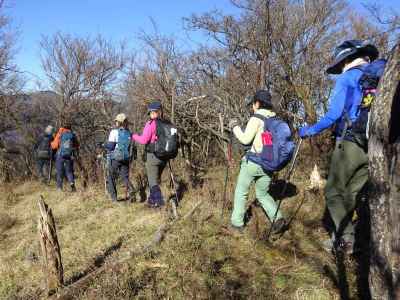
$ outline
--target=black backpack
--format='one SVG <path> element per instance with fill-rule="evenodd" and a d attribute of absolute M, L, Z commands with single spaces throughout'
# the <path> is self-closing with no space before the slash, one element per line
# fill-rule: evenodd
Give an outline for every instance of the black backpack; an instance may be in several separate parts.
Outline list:
<path fill-rule="evenodd" d="M 39 142 L 36 150 L 36 154 L 38 159 L 47 159 L 47 160 L 51 158 L 51 148 L 50 144 L 52 139 L 52 137 L 48 135 L 44 135 Z"/>
<path fill-rule="evenodd" d="M 154 145 L 154 153 L 156 157 L 162 160 L 166 160 L 173 159 L 177 156 L 178 152 L 178 134 L 177 127 L 169 121 L 165 120 L 157 119 L 156 122 L 156 133 L 157 139 Z"/>
<path fill-rule="evenodd" d="M 359 81 L 362 93 L 362 97 L 360 103 L 358 107 L 358 115 L 356 120 L 351 123 L 351 127 L 347 131 L 344 138 L 348 140 L 354 141 L 364 148 L 366 148 L 368 143 L 368 127 L 370 110 L 373 102 L 375 101 L 377 89 L 379 81 L 383 74 L 386 64 L 386 60 L 382 59 L 378 59 L 371 63 L 363 69 L 361 69 L 363 73 Z"/>

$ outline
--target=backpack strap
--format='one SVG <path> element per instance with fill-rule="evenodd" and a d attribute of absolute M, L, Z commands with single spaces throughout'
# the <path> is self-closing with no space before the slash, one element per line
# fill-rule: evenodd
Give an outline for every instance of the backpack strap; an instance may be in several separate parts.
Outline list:
<path fill-rule="evenodd" d="M 268 130 L 272 129 L 270 127 L 270 122 L 275 119 L 277 118 L 275 116 L 271 117 L 266 117 L 260 114 L 254 114 L 253 117 L 255 117 L 263 121 L 265 126 L 266 126 Z"/>
<path fill-rule="evenodd" d="M 251 117 L 255 117 L 265 122 L 267 119 L 268 118 L 260 114 L 255 113 L 257 114 L 252 114 L 254 115 Z"/>

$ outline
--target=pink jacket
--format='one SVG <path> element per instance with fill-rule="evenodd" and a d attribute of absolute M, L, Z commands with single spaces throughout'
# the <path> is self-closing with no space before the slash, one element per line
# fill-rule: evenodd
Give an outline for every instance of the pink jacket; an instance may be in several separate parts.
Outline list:
<path fill-rule="evenodd" d="M 157 140 L 156 131 L 156 124 L 155 120 L 151 120 L 146 123 L 142 133 L 142 135 L 134 134 L 132 136 L 132 140 L 139 143 L 140 144 L 147 145 L 145 144 L 153 143 Z"/>

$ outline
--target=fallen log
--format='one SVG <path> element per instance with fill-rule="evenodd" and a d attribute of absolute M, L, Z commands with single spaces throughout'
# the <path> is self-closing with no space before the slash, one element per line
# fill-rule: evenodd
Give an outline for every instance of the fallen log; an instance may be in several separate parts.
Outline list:
<path fill-rule="evenodd" d="M 59 290 L 57 294 L 53 295 L 50 299 L 65 300 L 72 299 L 75 294 L 79 291 L 81 291 L 89 286 L 92 281 L 102 274 L 110 270 L 121 269 L 131 259 L 138 256 L 143 255 L 151 251 L 162 242 L 166 234 L 173 226 L 176 223 L 184 221 L 190 218 L 198 209 L 202 205 L 203 201 L 199 201 L 184 217 L 178 220 L 167 221 L 167 222 L 159 226 L 159 227 L 149 242 L 143 246 L 131 252 L 127 252 L 127 255 L 123 258 L 117 261 L 108 263 L 96 269 L 92 272 L 83 277 L 74 283 Z"/>

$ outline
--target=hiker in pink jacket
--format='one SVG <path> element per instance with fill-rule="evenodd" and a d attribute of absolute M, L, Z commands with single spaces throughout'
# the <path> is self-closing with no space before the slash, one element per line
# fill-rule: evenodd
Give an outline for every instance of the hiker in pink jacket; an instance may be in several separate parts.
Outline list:
<path fill-rule="evenodd" d="M 150 194 L 148 198 L 148 206 L 150 207 L 157 208 L 163 206 L 164 202 L 160 187 L 161 175 L 166 165 L 167 161 L 161 160 L 154 155 L 154 144 L 157 139 L 156 132 L 157 131 L 156 124 L 156 119 L 162 118 L 162 107 L 160 101 L 153 101 L 148 106 L 148 111 L 150 118 L 150 120 L 146 122 L 145 126 L 141 135 L 135 134 L 132 135 L 132 140 L 141 144 L 145 145 L 145 163 L 146 171 L 148 179 Z"/>

